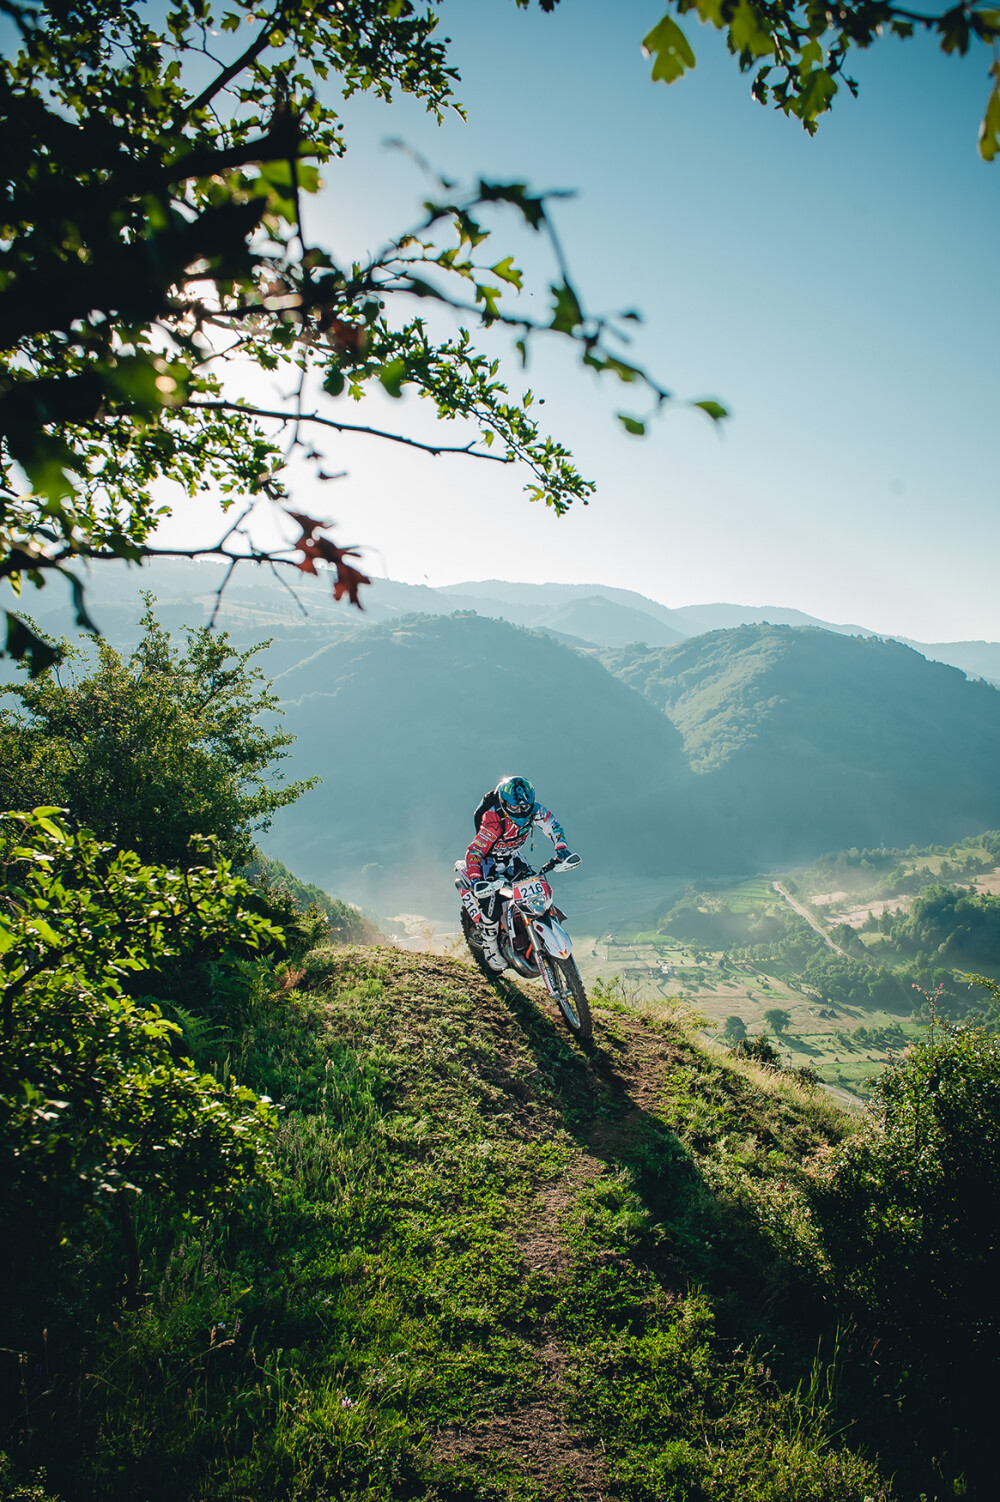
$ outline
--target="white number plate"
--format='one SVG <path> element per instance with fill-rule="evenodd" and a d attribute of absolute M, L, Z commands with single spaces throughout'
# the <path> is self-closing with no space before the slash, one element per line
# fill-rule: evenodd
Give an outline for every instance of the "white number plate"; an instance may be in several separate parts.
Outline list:
<path fill-rule="evenodd" d="M 547 895 L 544 883 L 538 879 L 519 884 L 517 894 L 518 900 L 531 900 L 537 898 L 543 898 Z"/>

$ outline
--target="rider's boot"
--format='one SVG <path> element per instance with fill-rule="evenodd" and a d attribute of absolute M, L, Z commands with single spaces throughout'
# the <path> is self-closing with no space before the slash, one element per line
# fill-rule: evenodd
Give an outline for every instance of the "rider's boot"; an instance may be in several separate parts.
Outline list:
<path fill-rule="evenodd" d="M 489 966 L 495 972 L 502 972 L 506 967 L 506 963 L 500 953 L 498 943 L 498 936 L 499 926 L 495 924 L 489 924 L 484 920 L 479 923 L 479 936 L 481 940 L 484 955 Z"/>

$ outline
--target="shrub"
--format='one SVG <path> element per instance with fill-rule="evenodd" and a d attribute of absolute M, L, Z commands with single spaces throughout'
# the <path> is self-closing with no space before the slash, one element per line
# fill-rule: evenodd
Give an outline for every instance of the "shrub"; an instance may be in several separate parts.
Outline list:
<path fill-rule="evenodd" d="M 122 1220 L 133 1290 L 138 1271 L 128 1203 L 144 1191 L 175 1202 L 180 1210 L 203 1210 L 248 1183 L 261 1165 L 272 1110 L 251 1092 L 200 1074 L 173 1050 L 180 1031 L 152 1002 L 128 995 L 123 985 L 196 942 L 219 949 L 237 941 L 246 953 L 279 943 L 282 933 L 257 910 L 251 889 L 230 875 L 226 863 L 180 873 L 142 864 L 134 853 L 116 851 L 42 810 L 0 821 L 0 859 L 8 901 L 0 910 L 0 948 L 4 961 L 0 1008 L 3 1045 L 0 1058 L 0 1238 L 12 1250 L 30 1240 L 28 1224 L 40 1231 L 42 1252 L 76 1222 L 92 1211 Z"/>
<path fill-rule="evenodd" d="M 760 1064 L 776 1069 L 781 1067 L 781 1057 L 774 1045 L 766 1034 L 746 1036 L 732 1050 L 735 1056 L 750 1059 Z"/>
<path fill-rule="evenodd" d="M 1000 1322 L 996 1302 L 997 1254 L 1000 1236 L 1000 1038 L 983 1030 L 942 1028 L 887 1069 L 876 1086 L 867 1128 L 845 1143 L 825 1206 L 826 1241 L 838 1273 L 842 1297 L 861 1334 L 858 1350 L 878 1347 L 878 1367 L 862 1362 L 871 1382 L 873 1407 L 891 1435 L 900 1426 L 934 1435 L 934 1450 L 946 1472 L 965 1473 L 973 1490 L 994 1474 L 993 1398 L 1000 1382 Z"/>
<path fill-rule="evenodd" d="M 276 713 L 276 700 L 252 659 L 267 643 L 238 653 L 225 635 L 205 628 L 189 632 L 185 653 L 172 646 L 167 633 L 156 621 L 148 595 L 141 642 L 127 660 L 104 641 L 97 642 L 97 665 L 64 682 L 54 670 L 5 690 L 20 702 L 21 712 L 0 711 L 0 807 L 22 809 L 45 804 L 65 807 L 99 836 L 159 864 L 178 865 L 201 858 L 190 844 L 194 836 L 215 838 L 219 852 L 241 865 L 253 858 L 253 830 L 267 828 L 274 813 L 314 784 L 316 779 L 273 787 L 272 764 L 283 759 L 293 736 L 264 729 L 259 717 Z M 85 657 L 67 646 L 69 662 L 83 665 Z"/>

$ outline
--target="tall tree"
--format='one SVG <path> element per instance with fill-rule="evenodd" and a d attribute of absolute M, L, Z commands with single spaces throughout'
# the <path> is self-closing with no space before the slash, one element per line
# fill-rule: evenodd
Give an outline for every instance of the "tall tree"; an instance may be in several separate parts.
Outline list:
<path fill-rule="evenodd" d="M 155 619 L 148 595 L 141 642 L 127 660 L 105 642 L 98 643 L 96 666 L 76 651 L 66 671 L 51 669 L 4 692 L 19 704 L 19 711 L 0 710 L 0 806 L 23 809 L 45 803 L 67 808 L 101 838 L 139 853 L 144 860 L 186 866 L 204 859 L 195 837 L 214 839 L 219 854 L 244 866 L 254 855 L 253 835 L 319 779 L 282 784 L 273 770 L 294 738 L 259 722 L 262 716 L 273 720 L 277 701 L 252 658 L 266 643 L 242 652 L 233 649 L 226 634 L 203 628 L 189 632 L 186 652 L 178 650 Z"/>

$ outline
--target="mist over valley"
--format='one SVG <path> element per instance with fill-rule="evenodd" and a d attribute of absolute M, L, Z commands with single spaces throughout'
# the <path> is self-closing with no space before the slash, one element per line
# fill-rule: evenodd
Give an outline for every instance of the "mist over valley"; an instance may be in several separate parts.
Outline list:
<path fill-rule="evenodd" d="M 472 581 L 445 590 L 378 580 L 367 593 L 364 617 L 333 604 L 322 582 L 294 580 L 296 598 L 274 576 L 246 565 L 230 580 L 218 603 L 217 622 L 241 646 L 272 638 L 259 660 L 280 699 L 285 728 L 296 737 L 284 775 L 322 777 L 321 785 L 279 814 L 261 844 L 305 879 L 381 911 L 413 910 L 445 917 L 453 904 L 451 866 L 471 838 L 470 812 L 486 787 L 512 769 L 530 775 L 586 859 L 588 878 L 669 878 L 747 872 L 806 861 L 835 848 L 951 842 L 1000 823 L 1000 786 L 995 774 L 1000 698 L 995 686 L 939 659 L 945 654 L 777 608 L 710 605 L 673 610 L 624 589 Z M 211 565 L 162 561 L 141 570 L 102 570 L 91 584 L 93 614 L 112 642 L 124 648 L 137 638 L 142 589 L 154 593 L 158 618 L 175 633 L 208 619 L 223 572 Z M 72 629 L 67 606 L 54 586 L 39 598 L 38 622 L 52 634 Z M 1000 674 L 1000 644 L 955 644 L 952 655 Z"/>

